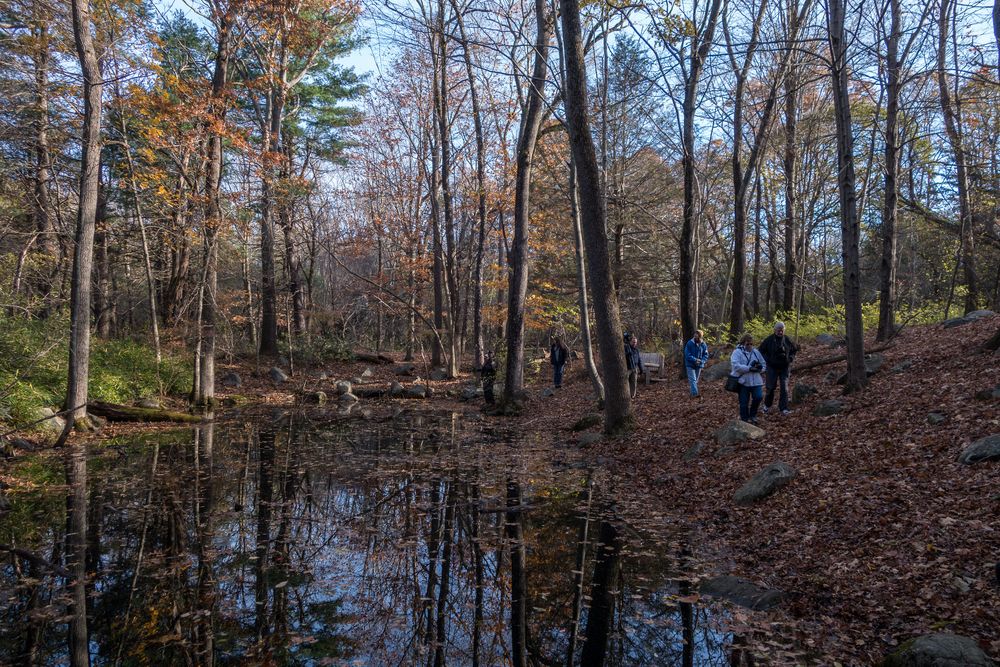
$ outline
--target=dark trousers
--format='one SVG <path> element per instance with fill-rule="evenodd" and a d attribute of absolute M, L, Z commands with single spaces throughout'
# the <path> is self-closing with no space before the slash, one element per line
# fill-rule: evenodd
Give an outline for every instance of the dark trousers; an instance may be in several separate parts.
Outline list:
<path fill-rule="evenodd" d="M 564 364 L 554 364 L 553 367 L 553 378 L 555 388 L 560 388 L 562 383 L 564 367 Z"/>
<path fill-rule="evenodd" d="M 766 395 L 764 401 L 764 405 L 770 409 L 772 405 L 776 388 L 780 388 L 779 399 L 779 410 L 783 411 L 788 409 L 788 388 L 789 370 L 788 368 L 777 370 L 769 367 L 766 371 Z"/>
<path fill-rule="evenodd" d="M 740 385 L 739 398 L 739 405 L 740 419 L 743 421 L 750 421 L 756 419 L 762 395 L 762 391 L 760 386 L 750 386 Z"/>
<path fill-rule="evenodd" d="M 494 385 L 495 376 L 488 376 L 483 378 L 482 379 L 482 385 L 485 402 L 490 405 L 495 404 Z"/>

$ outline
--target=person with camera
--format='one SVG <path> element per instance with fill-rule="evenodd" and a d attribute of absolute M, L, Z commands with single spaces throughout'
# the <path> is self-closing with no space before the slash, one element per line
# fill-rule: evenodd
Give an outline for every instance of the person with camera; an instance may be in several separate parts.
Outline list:
<path fill-rule="evenodd" d="M 741 420 L 753 424 L 757 424 L 757 414 L 762 398 L 762 388 L 764 381 L 762 374 L 766 367 L 766 362 L 760 351 L 754 348 L 752 335 L 745 334 L 731 356 L 731 375 L 739 377 L 739 411 Z"/>
<path fill-rule="evenodd" d="M 773 403 L 774 395 L 776 387 L 780 388 L 778 408 L 783 415 L 790 414 L 788 399 L 788 382 L 790 374 L 790 368 L 798 349 L 794 342 L 785 334 L 785 324 L 778 320 L 774 326 L 774 333 L 763 340 L 758 351 L 763 355 L 767 367 L 763 413 L 768 413 Z"/>

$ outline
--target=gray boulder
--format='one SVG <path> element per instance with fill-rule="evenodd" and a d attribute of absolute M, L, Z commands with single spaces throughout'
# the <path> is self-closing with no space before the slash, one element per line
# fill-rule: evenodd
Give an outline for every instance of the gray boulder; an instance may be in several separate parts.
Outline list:
<path fill-rule="evenodd" d="M 927 421 L 932 425 L 939 425 L 947 421 L 947 415 L 943 413 L 939 412 L 930 412 L 927 416 Z"/>
<path fill-rule="evenodd" d="M 796 476 L 796 470 L 782 462 L 776 462 L 767 466 L 736 491 L 734 499 L 738 505 L 748 505 L 766 497 L 787 484 Z"/>
<path fill-rule="evenodd" d="M 283 370 L 275 366 L 270 369 L 268 373 L 270 380 L 276 384 L 280 384 L 285 382 L 289 379 Z"/>
<path fill-rule="evenodd" d="M 976 641 L 970 638 L 949 633 L 934 633 L 924 635 L 904 644 L 901 648 L 886 658 L 883 663 L 883 667 L 994 667 L 995 663 L 982 651 Z"/>
<path fill-rule="evenodd" d="M 884 355 L 877 353 L 873 353 L 865 356 L 864 363 L 867 377 L 870 377 L 878 372 L 884 363 Z M 849 375 L 845 372 L 838 378 L 837 383 L 840 384 L 846 384 Z"/>
<path fill-rule="evenodd" d="M 703 581 L 699 586 L 699 592 L 706 596 L 723 598 L 743 607 L 760 611 L 772 609 L 782 601 L 784 594 L 781 590 L 763 588 L 746 579 L 730 575 L 722 575 Z"/>
<path fill-rule="evenodd" d="M 715 433 L 715 438 L 718 444 L 722 446 L 730 445 L 739 443 L 749 440 L 756 440 L 762 438 L 765 434 L 764 430 L 754 425 L 738 419 L 734 419 L 726 424 Z"/>
<path fill-rule="evenodd" d="M 374 374 L 372 370 L 366 367 L 360 375 L 360 377 L 366 380 L 373 378 Z"/>
<path fill-rule="evenodd" d="M 600 433 L 590 432 L 580 434 L 578 442 L 580 446 L 586 447 L 595 444 L 603 439 L 603 437 Z"/>
<path fill-rule="evenodd" d="M 695 460 L 704 452 L 708 445 L 702 441 L 698 441 L 686 450 L 682 457 L 682 461 L 689 462 Z"/>
<path fill-rule="evenodd" d="M 426 385 L 420 384 L 413 384 L 405 389 L 404 396 L 408 398 L 419 399 L 427 398 L 427 389 Z"/>
<path fill-rule="evenodd" d="M 137 405 L 142 408 L 149 409 L 161 409 L 162 407 L 160 401 L 151 397 L 147 397 L 140 400 Z"/>
<path fill-rule="evenodd" d="M 404 389 L 402 385 L 397 381 L 393 381 L 390 386 L 389 393 L 391 397 L 400 397 L 404 395 Z"/>
<path fill-rule="evenodd" d="M 817 393 L 817 389 L 812 385 L 805 383 L 796 383 L 791 392 L 791 400 L 792 404 L 796 405 L 800 404 L 803 400 L 809 396 Z"/>
<path fill-rule="evenodd" d="M 466 401 L 473 400 L 482 395 L 482 389 L 472 385 L 469 385 L 462 388 L 460 396 L 461 400 Z"/>
<path fill-rule="evenodd" d="M 335 385 L 335 390 L 338 395 L 344 395 L 352 392 L 352 383 L 343 379 L 342 381 L 338 381 Z"/>
<path fill-rule="evenodd" d="M 415 372 L 416 368 L 415 364 L 411 363 L 404 363 L 397 365 L 394 369 L 394 374 L 399 375 L 407 376 L 411 375 Z"/>
<path fill-rule="evenodd" d="M 959 463 L 966 465 L 971 465 L 986 461 L 1000 460 L 1000 434 L 994 434 L 980 439 L 974 442 L 970 445 L 959 455 L 958 459 Z"/>
<path fill-rule="evenodd" d="M 702 381 L 715 381 L 720 380 L 729 375 L 731 368 L 730 362 L 726 359 L 720 359 L 719 361 L 712 365 L 705 368 L 702 373 L 701 378 Z"/>
<path fill-rule="evenodd" d="M 341 405 L 352 405 L 359 401 L 358 397 L 352 393 L 348 392 L 339 396 L 338 400 Z"/>
<path fill-rule="evenodd" d="M 910 369 L 913 365 L 912 360 L 905 360 L 897 364 L 892 367 L 891 370 L 894 373 L 902 373 Z"/>
<path fill-rule="evenodd" d="M 555 390 L 551 387 L 545 387 L 541 392 L 541 397 L 546 398 L 551 397 L 555 395 Z"/>
<path fill-rule="evenodd" d="M 222 385 L 226 387 L 235 388 L 239 388 L 242 384 L 242 380 L 239 374 L 232 372 L 228 372 L 222 379 Z"/>
<path fill-rule="evenodd" d="M 834 335 L 827 333 L 822 333 L 815 338 L 817 343 L 831 347 L 837 346 L 837 339 Z"/>
<path fill-rule="evenodd" d="M 994 311 L 988 310 L 977 310 L 960 317 L 952 318 L 945 320 L 943 324 L 944 328 L 952 328 L 966 325 L 981 319 L 992 317 L 996 314 Z"/>
<path fill-rule="evenodd" d="M 836 399 L 829 399 L 820 402 L 813 410 L 812 414 L 816 416 L 830 416 L 839 414 L 844 411 L 844 406 L 842 402 Z"/>
<path fill-rule="evenodd" d="M 328 398 L 326 393 L 322 391 L 316 391 L 306 394 L 306 400 L 311 403 L 322 406 L 326 404 Z"/>
<path fill-rule="evenodd" d="M 65 427 L 66 423 L 64 418 L 56 415 L 56 411 L 48 407 L 42 407 L 37 410 L 35 419 L 42 420 L 37 424 L 37 428 L 49 434 L 60 435 Z"/>
<path fill-rule="evenodd" d="M 448 379 L 448 374 L 446 370 L 442 368 L 436 368 L 431 371 L 429 376 L 430 380 L 435 381 L 442 381 Z"/>

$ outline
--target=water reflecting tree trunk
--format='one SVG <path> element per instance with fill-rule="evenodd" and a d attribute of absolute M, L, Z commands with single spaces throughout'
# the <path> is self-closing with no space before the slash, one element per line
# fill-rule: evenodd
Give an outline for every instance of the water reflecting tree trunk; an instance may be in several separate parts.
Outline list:
<path fill-rule="evenodd" d="M 585 667 L 596 667 L 604 665 L 609 641 L 618 593 L 617 589 L 621 567 L 621 556 L 622 540 L 618 528 L 609 521 L 602 521 L 599 534 L 595 567 L 591 592 L 591 606 L 589 611 L 580 664 Z"/>
<path fill-rule="evenodd" d="M 527 580 L 525 567 L 526 555 L 523 532 L 523 524 L 522 501 L 520 484 L 516 481 L 507 479 L 507 509 L 505 515 L 505 532 L 510 553 L 511 569 L 511 609 L 510 614 L 511 656 L 513 667 L 525 667 L 527 663 Z"/>
<path fill-rule="evenodd" d="M 86 586 L 87 490 L 87 473 L 86 446 L 80 442 L 72 446 L 66 465 L 66 476 L 69 489 L 67 497 L 67 529 L 65 538 L 66 568 L 71 575 L 68 582 L 70 602 L 68 632 L 69 659 L 72 667 L 89 667 L 89 639 L 87 619 Z"/>

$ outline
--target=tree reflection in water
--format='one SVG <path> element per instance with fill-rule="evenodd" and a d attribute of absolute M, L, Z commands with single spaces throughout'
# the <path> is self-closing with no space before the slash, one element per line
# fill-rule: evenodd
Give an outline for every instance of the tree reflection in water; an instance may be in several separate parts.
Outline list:
<path fill-rule="evenodd" d="M 676 600 L 690 593 L 667 564 L 667 551 L 613 514 L 603 472 L 552 464 L 549 451 L 449 415 L 398 416 L 390 421 L 327 422 L 291 412 L 274 412 L 252 420 L 142 436 L 93 448 L 89 464 L 81 449 L 66 465 L 67 490 L 12 494 L 13 510 L 0 520 L 0 542 L 18 546 L 20 552 L 4 554 L 0 574 L 0 663 L 39 664 L 59 663 L 212 665 L 216 663 L 419 665 L 728 664 L 731 639 L 712 610 Z"/>

